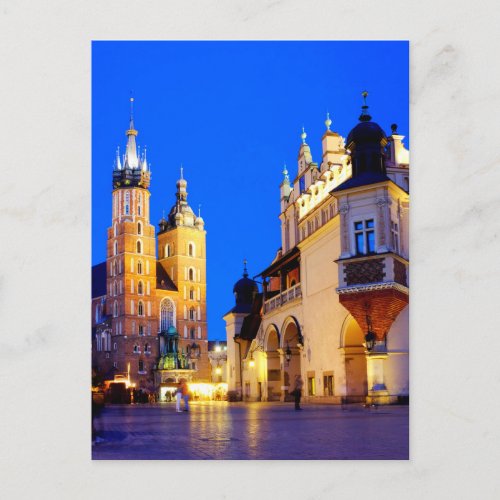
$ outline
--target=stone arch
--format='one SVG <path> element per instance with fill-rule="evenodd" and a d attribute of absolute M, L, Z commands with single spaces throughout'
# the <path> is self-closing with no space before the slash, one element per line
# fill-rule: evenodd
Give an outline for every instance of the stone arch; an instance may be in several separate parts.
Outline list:
<path fill-rule="evenodd" d="M 294 384 L 295 377 L 301 374 L 301 353 L 302 337 L 299 323 L 296 318 L 292 316 L 288 316 L 283 323 L 281 331 L 281 347 L 283 355 L 282 386 L 289 387 Z M 288 350 L 290 354 L 290 360 L 286 359 Z M 287 397 L 285 393 L 283 397 Z"/>
<path fill-rule="evenodd" d="M 266 328 L 264 340 L 264 347 L 266 363 L 266 382 L 264 390 L 264 400 L 271 401 L 279 400 L 281 395 L 281 377 L 280 344 L 280 335 L 278 327 L 274 324 L 271 324 Z"/>
<path fill-rule="evenodd" d="M 364 333 L 354 318 L 349 314 L 344 321 L 342 328 L 341 339 L 341 345 L 344 355 L 345 379 L 345 396 L 346 402 L 364 402 L 368 392 L 367 373 L 367 367 L 365 351 L 365 338 Z"/>

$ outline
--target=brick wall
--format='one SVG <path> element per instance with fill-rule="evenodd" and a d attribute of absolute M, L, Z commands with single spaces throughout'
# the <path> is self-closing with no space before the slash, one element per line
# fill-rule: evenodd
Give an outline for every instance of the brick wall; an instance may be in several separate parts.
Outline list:
<path fill-rule="evenodd" d="M 352 262 L 344 265 L 344 274 L 347 285 L 363 284 L 381 282 L 385 276 L 384 270 L 385 266 L 383 257 L 379 259 L 374 259 L 358 262 Z"/>

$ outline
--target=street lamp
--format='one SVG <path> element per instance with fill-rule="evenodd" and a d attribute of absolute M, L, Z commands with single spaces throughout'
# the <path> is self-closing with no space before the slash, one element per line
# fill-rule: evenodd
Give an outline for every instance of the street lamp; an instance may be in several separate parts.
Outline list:
<path fill-rule="evenodd" d="M 368 330 L 367 334 L 365 335 L 365 339 L 366 347 L 368 351 L 372 351 L 374 347 L 375 343 L 375 335 L 372 331 Z"/>
<path fill-rule="evenodd" d="M 253 353 L 250 354 L 249 366 L 252 368 L 255 366 L 255 362 L 253 358 Z"/>
<path fill-rule="evenodd" d="M 287 364 L 288 365 L 289 365 L 292 355 L 292 353 L 289 345 L 287 341 L 287 347 L 285 353 L 285 357 Z"/>

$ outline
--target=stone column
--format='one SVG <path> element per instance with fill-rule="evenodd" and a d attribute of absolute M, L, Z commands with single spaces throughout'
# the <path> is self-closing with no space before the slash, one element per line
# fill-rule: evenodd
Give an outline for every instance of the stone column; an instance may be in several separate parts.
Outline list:
<path fill-rule="evenodd" d="M 391 404 L 396 398 L 390 396 L 385 384 L 384 373 L 385 360 L 388 358 L 388 354 L 385 350 L 385 343 L 381 342 L 377 342 L 372 351 L 366 351 L 367 369 L 368 394 L 366 398 L 366 404 Z"/>

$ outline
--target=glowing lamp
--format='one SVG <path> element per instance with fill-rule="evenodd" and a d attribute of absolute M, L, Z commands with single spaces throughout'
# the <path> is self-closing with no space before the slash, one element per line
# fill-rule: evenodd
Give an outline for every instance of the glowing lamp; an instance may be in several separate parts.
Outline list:
<path fill-rule="evenodd" d="M 217 375 L 220 375 L 222 373 L 222 369 L 219 367 L 217 367 L 216 370 L 215 369 Z"/>
<path fill-rule="evenodd" d="M 365 335 L 365 339 L 366 347 L 368 351 L 372 351 L 374 347 L 375 343 L 375 335 L 372 331 L 368 330 L 367 334 Z"/>

